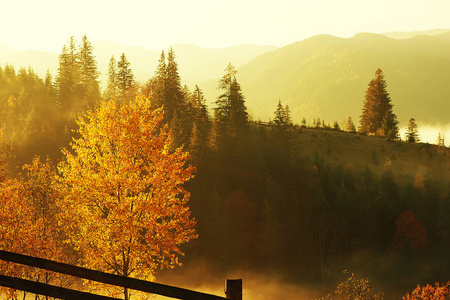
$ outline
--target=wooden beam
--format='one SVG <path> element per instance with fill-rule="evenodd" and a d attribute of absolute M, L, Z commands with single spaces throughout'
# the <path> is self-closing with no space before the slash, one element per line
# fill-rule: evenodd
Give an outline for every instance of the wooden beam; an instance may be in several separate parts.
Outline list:
<path fill-rule="evenodd" d="M 0 275 L 0 285 L 6 287 L 36 294 L 48 296 L 61 299 L 72 300 L 86 299 L 87 300 L 120 300 L 119 298 L 115 298 L 88 293 L 55 286 L 37 282 L 33 281 L 26 280 L 18 278 Z"/>
<path fill-rule="evenodd" d="M 225 298 L 213 295 L 194 291 L 162 284 L 111 274 L 57 262 L 40 258 L 33 257 L 6 251 L 0 249 L 0 259 L 3 260 L 26 265 L 77 277 L 104 283 L 128 288 L 141 291 L 160 295 L 172 298 L 186 300 L 224 300 Z"/>

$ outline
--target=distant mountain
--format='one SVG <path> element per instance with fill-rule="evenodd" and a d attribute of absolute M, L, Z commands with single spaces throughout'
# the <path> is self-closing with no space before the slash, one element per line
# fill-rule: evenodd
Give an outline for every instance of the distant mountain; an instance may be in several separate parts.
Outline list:
<path fill-rule="evenodd" d="M 377 68 L 384 70 L 388 90 L 401 126 L 405 126 L 408 119 L 414 117 L 418 123 L 436 123 L 445 124 L 450 123 L 448 112 L 450 108 L 450 33 L 442 33 L 434 36 L 418 35 L 408 39 L 396 40 L 383 35 L 363 33 L 348 39 L 344 39 L 326 35 L 316 36 L 261 55 L 238 69 L 237 78 L 242 87 L 249 110 L 255 119 L 267 120 L 272 117 L 279 99 L 289 106 L 295 122 L 299 122 L 304 116 L 309 122 L 318 117 L 330 123 L 335 120 L 340 121 L 350 115 L 357 124 L 361 114 L 365 91 Z M 217 79 L 203 84 L 206 98 L 212 103 L 219 93 L 215 90 Z"/>
<path fill-rule="evenodd" d="M 434 30 L 423 31 L 405 32 L 399 31 L 395 32 L 385 33 L 382 34 L 386 36 L 395 39 L 407 39 L 412 37 L 416 35 L 425 35 L 434 36 L 450 32 L 450 29 L 436 29 Z"/>
<path fill-rule="evenodd" d="M 187 44 L 173 45 L 176 56 L 182 83 L 187 85 L 192 89 L 194 84 L 198 84 L 212 78 L 216 78 L 221 76 L 228 63 L 231 62 L 237 67 L 242 65 L 248 62 L 260 54 L 277 49 L 275 46 L 261 46 L 245 45 L 227 48 L 213 49 L 209 49 Z M 104 88 L 107 78 L 108 66 L 111 56 L 115 57 L 117 62 L 123 52 L 129 61 L 135 76 L 138 81 L 145 81 L 154 76 L 156 68 L 161 52 L 157 52 L 140 47 L 135 47 L 122 45 L 107 41 L 102 41 L 98 42 L 93 42 L 94 52 L 100 73 L 100 80 Z M 31 66 L 39 76 L 44 77 L 48 69 L 53 76 L 57 75 L 59 53 L 36 51 L 18 51 L 0 46 L 0 66 L 7 64 L 12 64 L 17 70 L 21 67 L 27 68 Z"/>
<path fill-rule="evenodd" d="M 44 78 L 48 70 L 54 77 L 58 68 L 58 54 L 50 52 L 39 51 L 35 50 L 25 50 L 19 51 L 0 46 L 0 65 L 2 68 L 5 64 L 9 64 L 15 67 L 16 71 L 17 70 L 22 67 L 28 68 L 31 67 L 40 77 Z"/>

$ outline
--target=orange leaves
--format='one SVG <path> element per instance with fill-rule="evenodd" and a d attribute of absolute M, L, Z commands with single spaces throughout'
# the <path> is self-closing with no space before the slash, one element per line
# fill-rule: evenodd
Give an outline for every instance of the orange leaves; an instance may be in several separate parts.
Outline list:
<path fill-rule="evenodd" d="M 434 287 L 428 284 L 422 287 L 423 286 L 418 285 L 416 289 L 414 289 L 411 293 L 407 293 L 403 298 L 403 300 L 445 300 L 450 298 L 450 281 L 443 285 L 437 282 Z"/>
<path fill-rule="evenodd" d="M 85 261 L 90 267 L 106 270 L 111 270 L 123 276 L 134 274 L 142 278 L 150 278 L 156 268 L 173 266 L 178 264 L 176 256 L 181 253 L 179 245 L 196 237 L 194 230 L 195 221 L 190 217 L 190 212 L 186 204 L 190 196 L 181 185 L 193 176 L 194 168 L 185 165 L 189 155 L 180 149 L 170 152 L 172 139 L 166 126 L 162 125 L 163 113 L 161 109 L 152 110 L 150 100 L 142 97 L 138 97 L 126 105 L 121 105 L 113 101 L 101 104 L 95 111 L 91 111 L 78 120 L 80 138 L 73 140 L 72 151 L 64 150 L 66 161 L 57 165 L 61 175 L 60 183 L 64 198 L 60 205 L 63 212 L 63 220 L 70 225 L 70 239 L 85 256 Z"/>

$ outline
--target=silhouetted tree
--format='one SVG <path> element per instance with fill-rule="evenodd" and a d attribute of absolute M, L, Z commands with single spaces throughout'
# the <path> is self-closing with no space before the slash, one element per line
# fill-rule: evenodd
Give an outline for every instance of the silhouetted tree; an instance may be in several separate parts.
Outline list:
<path fill-rule="evenodd" d="M 413 143 L 419 141 L 418 126 L 416 123 L 414 118 L 410 118 L 408 124 L 406 135 L 408 142 Z"/>
<path fill-rule="evenodd" d="M 225 75 L 220 79 L 218 88 L 222 91 L 222 93 L 215 102 L 217 106 L 214 109 L 216 121 L 226 129 L 227 136 L 235 137 L 241 135 L 243 130 L 248 124 L 248 115 L 244 97 L 240 85 L 236 79 L 236 69 L 229 63 L 225 71 Z"/>

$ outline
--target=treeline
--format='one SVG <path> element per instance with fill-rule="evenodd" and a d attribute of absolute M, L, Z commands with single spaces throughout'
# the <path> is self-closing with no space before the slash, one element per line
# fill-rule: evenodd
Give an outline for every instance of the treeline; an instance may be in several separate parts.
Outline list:
<path fill-rule="evenodd" d="M 201 89 L 197 86 L 191 91 L 182 84 L 174 51 L 162 52 L 154 77 L 143 83 L 137 83 L 124 53 L 118 62 L 111 57 L 107 88 L 101 94 L 98 79 L 98 73 L 92 47 L 84 36 L 79 46 L 72 38 L 62 51 L 58 73 L 54 81 L 49 74 L 43 81 L 30 70 L 21 69 L 17 72 L 9 65 L 0 70 L 0 91 L 1 121 L 4 125 L 4 138 L 10 145 L 10 163 L 14 153 L 17 157 L 13 167 L 30 161 L 34 154 L 49 154 L 55 162 L 60 156 L 60 147 L 68 144 L 75 128 L 74 118 L 100 102 L 114 100 L 119 103 L 126 103 L 138 93 L 150 98 L 153 108 L 163 107 L 163 123 L 168 126 L 173 138 L 172 150 L 180 147 L 190 152 L 190 162 L 197 167 L 196 177 L 185 185 L 191 196 L 190 205 L 197 224 L 198 239 L 186 247 L 186 263 L 203 259 L 218 270 L 239 269 L 278 272 L 294 280 L 328 284 L 345 268 L 356 267 L 373 273 L 380 282 L 411 288 L 421 281 L 445 281 L 450 262 L 447 254 L 450 249 L 450 222 L 446 216 L 450 211 L 447 148 L 417 146 L 417 156 L 427 171 L 400 185 L 395 175 L 396 163 L 380 161 L 376 157 L 363 169 L 356 169 L 350 164 L 334 164 L 329 158 L 332 148 L 306 155 L 302 149 L 328 128 L 320 119 L 312 125 L 319 130 L 308 129 L 304 119 L 301 126 L 293 124 L 289 108 L 279 103 L 275 110 L 273 122 L 267 127 L 252 121 L 246 108 L 244 93 L 238 81 L 234 67 L 230 63 L 218 84 L 220 92 L 210 115 Z M 359 133 L 383 136 L 393 141 L 398 140 L 398 126 L 380 69 L 366 94 Z M 357 132 L 350 117 L 343 126 L 334 122 L 332 129 Z M 384 164 L 384 170 L 381 175 L 372 171 L 372 164 Z M 377 88 L 385 98 L 374 100 L 370 91 Z"/>

